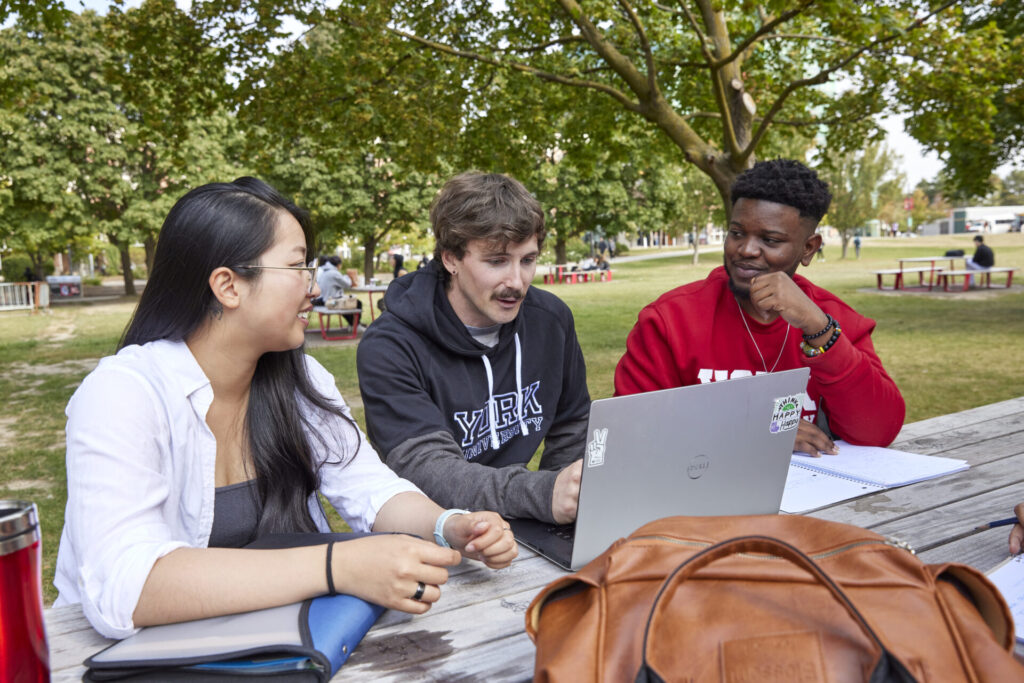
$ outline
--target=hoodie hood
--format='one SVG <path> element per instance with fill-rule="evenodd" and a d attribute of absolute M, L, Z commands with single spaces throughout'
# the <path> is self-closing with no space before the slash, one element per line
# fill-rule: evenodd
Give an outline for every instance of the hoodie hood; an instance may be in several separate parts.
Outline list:
<path fill-rule="evenodd" d="M 521 325 L 522 308 L 514 321 L 501 326 L 498 344 L 492 349 L 474 340 L 454 311 L 447 297 L 442 268 L 438 259 L 434 259 L 425 268 L 411 272 L 391 282 L 384 297 L 386 311 L 434 343 L 457 355 L 478 357 L 495 352 L 514 342 L 514 336 Z M 527 291 L 527 298 L 534 291 L 530 287 Z M 526 305 L 525 297 L 522 306 Z"/>

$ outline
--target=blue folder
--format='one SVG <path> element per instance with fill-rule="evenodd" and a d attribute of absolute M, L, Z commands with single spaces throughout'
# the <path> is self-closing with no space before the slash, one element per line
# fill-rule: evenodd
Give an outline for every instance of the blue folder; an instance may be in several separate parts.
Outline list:
<path fill-rule="evenodd" d="M 352 596 L 324 596 L 289 605 L 239 614 L 144 628 L 138 633 L 110 646 L 83 662 L 89 668 L 84 680 L 100 681 L 124 679 L 134 677 L 148 681 L 226 681 L 232 678 L 269 677 L 326 682 L 337 672 L 385 608 Z"/>

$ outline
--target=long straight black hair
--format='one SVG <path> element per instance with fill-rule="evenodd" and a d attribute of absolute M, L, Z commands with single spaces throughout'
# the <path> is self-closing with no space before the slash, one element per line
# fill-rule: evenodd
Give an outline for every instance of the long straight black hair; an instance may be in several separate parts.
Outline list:
<path fill-rule="evenodd" d="M 308 253 L 312 254 L 313 232 L 307 215 L 265 182 L 245 176 L 230 183 L 211 183 L 188 192 L 172 207 L 160 231 L 152 269 L 138 305 L 120 341 L 119 348 L 159 340 L 184 341 L 221 308 L 209 285 L 209 275 L 218 267 L 231 267 L 238 276 L 254 281 L 260 277 L 261 269 L 235 269 L 239 265 L 257 263 L 262 254 L 273 245 L 280 212 L 288 212 L 298 221 L 305 235 Z M 244 430 L 263 509 L 257 534 L 317 531 L 307 503 L 318 487 L 320 474 L 306 433 L 316 433 L 300 408 L 303 399 L 313 409 L 337 415 L 358 435 L 358 429 L 342 410 L 315 389 L 307 373 L 302 347 L 288 351 L 264 353 L 259 359 L 251 383 Z M 324 447 L 336 448 L 339 444 L 333 440 Z"/>

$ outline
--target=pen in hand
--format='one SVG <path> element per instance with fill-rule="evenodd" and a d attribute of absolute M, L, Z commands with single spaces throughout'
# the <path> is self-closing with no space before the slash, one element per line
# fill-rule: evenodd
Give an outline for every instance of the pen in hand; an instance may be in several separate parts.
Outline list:
<path fill-rule="evenodd" d="M 975 527 L 976 530 L 980 531 L 988 529 L 1010 525 L 1018 523 L 1018 519 L 1015 517 L 1008 518 L 997 520 Z"/>
<path fill-rule="evenodd" d="M 915 552 L 919 554 L 944 544 L 970 537 L 982 531 L 998 527 L 1011 525 L 1018 522 L 1016 517 L 997 520 L 976 526 L 970 529 L 936 541 L 915 548 Z"/>

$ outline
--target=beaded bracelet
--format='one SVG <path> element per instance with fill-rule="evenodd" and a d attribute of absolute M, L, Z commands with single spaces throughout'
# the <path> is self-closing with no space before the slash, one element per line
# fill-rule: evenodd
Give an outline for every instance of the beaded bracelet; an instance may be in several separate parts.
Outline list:
<path fill-rule="evenodd" d="M 834 326 L 834 332 L 824 346 L 817 347 L 813 347 L 805 341 L 801 342 L 800 347 L 805 355 L 812 358 L 823 354 L 831 348 L 839 338 L 841 334 L 841 329 L 837 322 Z"/>
<path fill-rule="evenodd" d="M 816 333 L 803 335 L 803 340 L 807 342 L 826 333 L 833 328 L 837 326 L 837 323 L 832 316 L 826 313 L 827 323 L 824 329 Z"/>

